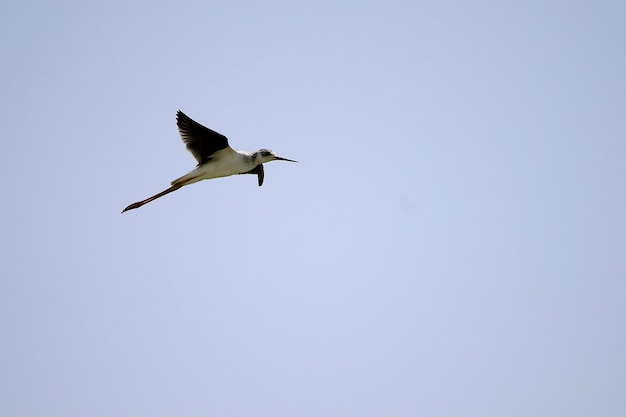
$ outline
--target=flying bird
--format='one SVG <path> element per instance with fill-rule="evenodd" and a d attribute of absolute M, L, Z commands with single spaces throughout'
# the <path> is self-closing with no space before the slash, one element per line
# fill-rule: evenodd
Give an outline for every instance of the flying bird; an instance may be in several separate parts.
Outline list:
<path fill-rule="evenodd" d="M 196 168 L 187 174 L 171 182 L 171 186 L 165 190 L 146 199 L 129 205 L 121 213 L 138 208 L 154 200 L 179 189 L 184 186 L 203 180 L 240 174 L 256 174 L 258 178 L 258 186 L 263 185 L 264 173 L 263 163 L 278 160 L 293 162 L 298 162 L 296 161 L 276 156 L 272 150 L 262 149 L 254 152 L 236 151 L 229 146 L 227 137 L 196 122 L 179 110 L 176 115 L 178 128 L 182 141 L 198 162 Z"/>

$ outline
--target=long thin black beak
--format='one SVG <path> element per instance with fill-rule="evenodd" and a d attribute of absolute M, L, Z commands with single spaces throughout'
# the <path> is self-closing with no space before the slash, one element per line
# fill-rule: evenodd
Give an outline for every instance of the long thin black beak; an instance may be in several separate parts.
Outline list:
<path fill-rule="evenodd" d="M 297 161 L 288 159 L 280 157 L 275 157 L 275 160 L 279 160 L 293 162 L 299 162 Z"/>

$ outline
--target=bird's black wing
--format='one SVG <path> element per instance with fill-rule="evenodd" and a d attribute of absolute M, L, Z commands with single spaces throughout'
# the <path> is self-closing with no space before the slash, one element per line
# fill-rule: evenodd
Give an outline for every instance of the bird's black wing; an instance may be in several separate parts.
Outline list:
<path fill-rule="evenodd" d="M 241 173 L 242 174 L 257 174 L 258 178 L 258 186 L 262 186 L 264 179 L 264 171 L 263 164 L 260 164 L 251 170 L 247 172 Z"/>
<path fill-rule="evenodd" d="M 177 124 L 181 138 L 185 144 L 187 148 L 193 155 L 198 162 L 199 166 L 211 160 L 211 155 L 220 150 L 229 147 L 228 140 L 225 136 L 206 127 L 196 122 L 179 110 L 177 113 Z"/>

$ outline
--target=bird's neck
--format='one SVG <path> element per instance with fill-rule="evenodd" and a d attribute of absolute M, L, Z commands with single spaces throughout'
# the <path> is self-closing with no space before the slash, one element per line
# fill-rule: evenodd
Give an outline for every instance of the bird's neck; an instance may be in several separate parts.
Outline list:
<path fill-rule="evenodd" d="M 236 151 L 239 155 L 242 161 L 250 166 L 250 168 L 254 168 L 255 167 L 261 163 L 259 160 L 257 152 Z"/>

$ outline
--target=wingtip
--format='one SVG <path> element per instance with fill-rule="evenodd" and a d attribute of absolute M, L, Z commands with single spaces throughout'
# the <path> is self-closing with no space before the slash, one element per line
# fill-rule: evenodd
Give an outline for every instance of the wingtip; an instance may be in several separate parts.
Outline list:
<path fill-rule="evenodd" d="M 180 123 L 182 120 L 190 118 L 183 112 L 179 108 L 176 113 L 176 119 L 177 123 Z"/>

